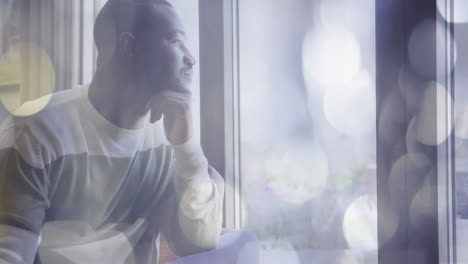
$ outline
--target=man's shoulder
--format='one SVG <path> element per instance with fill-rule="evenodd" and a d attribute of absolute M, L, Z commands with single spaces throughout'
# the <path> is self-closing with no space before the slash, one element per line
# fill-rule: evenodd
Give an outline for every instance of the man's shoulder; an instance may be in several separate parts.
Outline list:
<path fill-rule="evenodd" d="M 72 89 L 64 90 L 43 96 L 37 99 L 26 102 L 13 112 L 13 116 L 18 117 L 27 117 L 23 120 L 33 121 L 31 120 L 48 118 L 52 115 L 54 116 L 63 114 L 76 107 L 79 102 L 80 96 L 84 87 L 80 87 Z"/>
<path fill-rule="evenodd" d="M 21 106 L 0 125 L 0 149 L 7 148 L 13 148 L 25 157 L 33 154 L 32 149 L 36 150 L 41 149 L 51 155 L 48 157 L 57 156 L 52 153 L 61 153 L 60 147 L 62 142 L 71 136 L 70 130 L 75 129 L 72 124 L 77 122 L 80 115 L 79 100 L 80 88 L 57 92 L 25 103 Z"/>

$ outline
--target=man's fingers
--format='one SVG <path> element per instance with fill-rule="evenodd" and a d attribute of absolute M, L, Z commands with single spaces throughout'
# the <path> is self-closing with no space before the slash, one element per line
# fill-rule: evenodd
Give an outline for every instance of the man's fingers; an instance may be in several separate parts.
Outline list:
<path fill-rule="evenodd" d="M 160 108 L 164 112 L 167 110 L 188 110 L 191 108 L 192 104 L 191 98 L 188 98 L 184 96 L 155 96 L 154 98 L 149 101 L 147 105 L 147 109 L 152 110 L 156 108 Z"/>
<path fill-rule="evenodd" d="M 162 92 L 157 94 L 150 99 L 145 106 L 148 110 L 153 108 L 155 106 L 160 105 L 165 101 L 169 99 L 176 99 L 184 101 L 191 102 L 192 100 L 190 95 L 188 95 L 177 93 L 172 92 L 170 93 L 162 93 Z"/>
<path fill-rule="evenodd" d="M 174 144 L 179 144 L 187 141 L 187 139 L 191 137 L 193 128 L 192 119 L 192 98 L 191 94 L 184 93 L 167 90 L 163 90 L 154 95 L 148 102 L 146 108 L 151 111 L 150 122 L 153 123 L 159 120 L 164 116 L 164 123 L 163 123 L 167 139 Z"/>
<path fill-rule="evenodd" d="M 151 98 L 146 105 L 145 105 L 147 109 L 151 111 L 150 122 L 153 123 L 161 119 L 163 115 L 168 115 L 169 118 L 177 118 L 177 116 L 181 117 L 191 111 L 192 104 L 191 95 L 189 94 L 181 93 L 168 90 L 163 90 Z"/>
<path fill-rule="evenodd" d="M 163 115 L 168 115 L 172 117 L 181 116 L 185 115 L 186 113 L 190 112 L 191 108 L 191 102 L 177 98 L 165 98 L 165 101 L 155 102 L 155 103 L 151 110 L 150 122 L 153 123 L 161 119 Z"/>
<path fill-rule="evenodd" d="M 189 101 L 177 98 L 166 98 L 160 105 L 164 114 L 176 115 L 179 114 L 184 115 L 189 112 L 190 112 L 192 105 L 191 101 Z"/>

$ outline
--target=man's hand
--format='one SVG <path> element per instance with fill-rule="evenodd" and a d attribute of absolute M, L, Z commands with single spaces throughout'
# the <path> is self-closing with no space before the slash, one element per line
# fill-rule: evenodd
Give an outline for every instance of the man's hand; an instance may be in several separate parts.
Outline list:
<path fill-rule="evenodd" d="M 151 112 L 150 122 L 153 123 L 159 120 L 164 114 L 164 127 L 167 139 L 173 144 L 176 145 L 184 143 L 192 137 L 193 130 L 192 111 L 192 98 L 191 94 L 187 93 L 176 92 L 168 90 L 164 90 L 159 92 L 150 100 L 146 106 Z"/>

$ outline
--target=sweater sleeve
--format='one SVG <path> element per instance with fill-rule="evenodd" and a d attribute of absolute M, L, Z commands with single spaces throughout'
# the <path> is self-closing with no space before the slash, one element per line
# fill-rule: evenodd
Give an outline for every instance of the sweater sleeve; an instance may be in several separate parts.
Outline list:
<path fill-rule="evenodd" d="M 224 182 L 220 175 L 212 168 L 208 166 L 208 163 L 197 140 L 192 139 L 183 144 L 172 146 L 174 153 L 173 168 L 170 186 L 166 189 L 164 201 L 162 206 L 163 216 L 161 230 L 166 237 L 172 249 L 177 255 L 182 256 L 193 254 L 215 248 L 218 243 L 220 235 L 222 222 L 222 209 L 224 193 Z"/>
<path fill-rule="evenodd" d="M 39 234 L 45 217 L 45 210 L 49 206 L 48 191 L 48 178 L 45 168 L 40 161 L 42 160 L 40 147 L 22 130 L 11 129 L 7 130 L 2 130 L 3 136 L 0 140 L 0 263 L 32 263 L 37 250 Z"/>
<path fill-rule="evenodd" d="M 17 128 L 13 127 L 9 129 L 2 130 L 3 136 L 0 140 L 0 224 L 11 225 L 22 228 L 34 233 L 39 234 L 45 217 L 45 211 L 51 203 L 48 198 L 49 180 L 48 173 L 43 161 L 43 150 L 33 137 L 31 132 L 21 127 Z"/>

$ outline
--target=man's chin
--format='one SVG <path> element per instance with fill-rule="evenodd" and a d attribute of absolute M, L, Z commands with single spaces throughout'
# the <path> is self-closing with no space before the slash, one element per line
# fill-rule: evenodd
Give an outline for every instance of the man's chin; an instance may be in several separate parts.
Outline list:
<path fill-rule="evenodd" d="M 189 84 L 185 84 L 177 83 L 179 84 L 171 85 L 164 85 L 156 87 L 148 85 L 148 90 L 152 93 L 157 93 L 163 90 L 168 90 L 172 91 L 191 95 L 192 93 L 191 89 Z"/>
<path fill-rule="evenodd" d="M 172 91 L 182 93 L 191 95 L 192 93 L 190 89 L 183 87 L 174 87 L 173 89 L 169 89 Z"/>
<path fill-rule="evenodd" d="M 192 92 L 190 88 L 191 86 L 191 81 L 187 81 L 181 80 L 179 84 L 178 82 L 176 85 L 171 86 L 171 87 L 169 90 L 182 93 L 188 94 L 192 94 Z"/>

